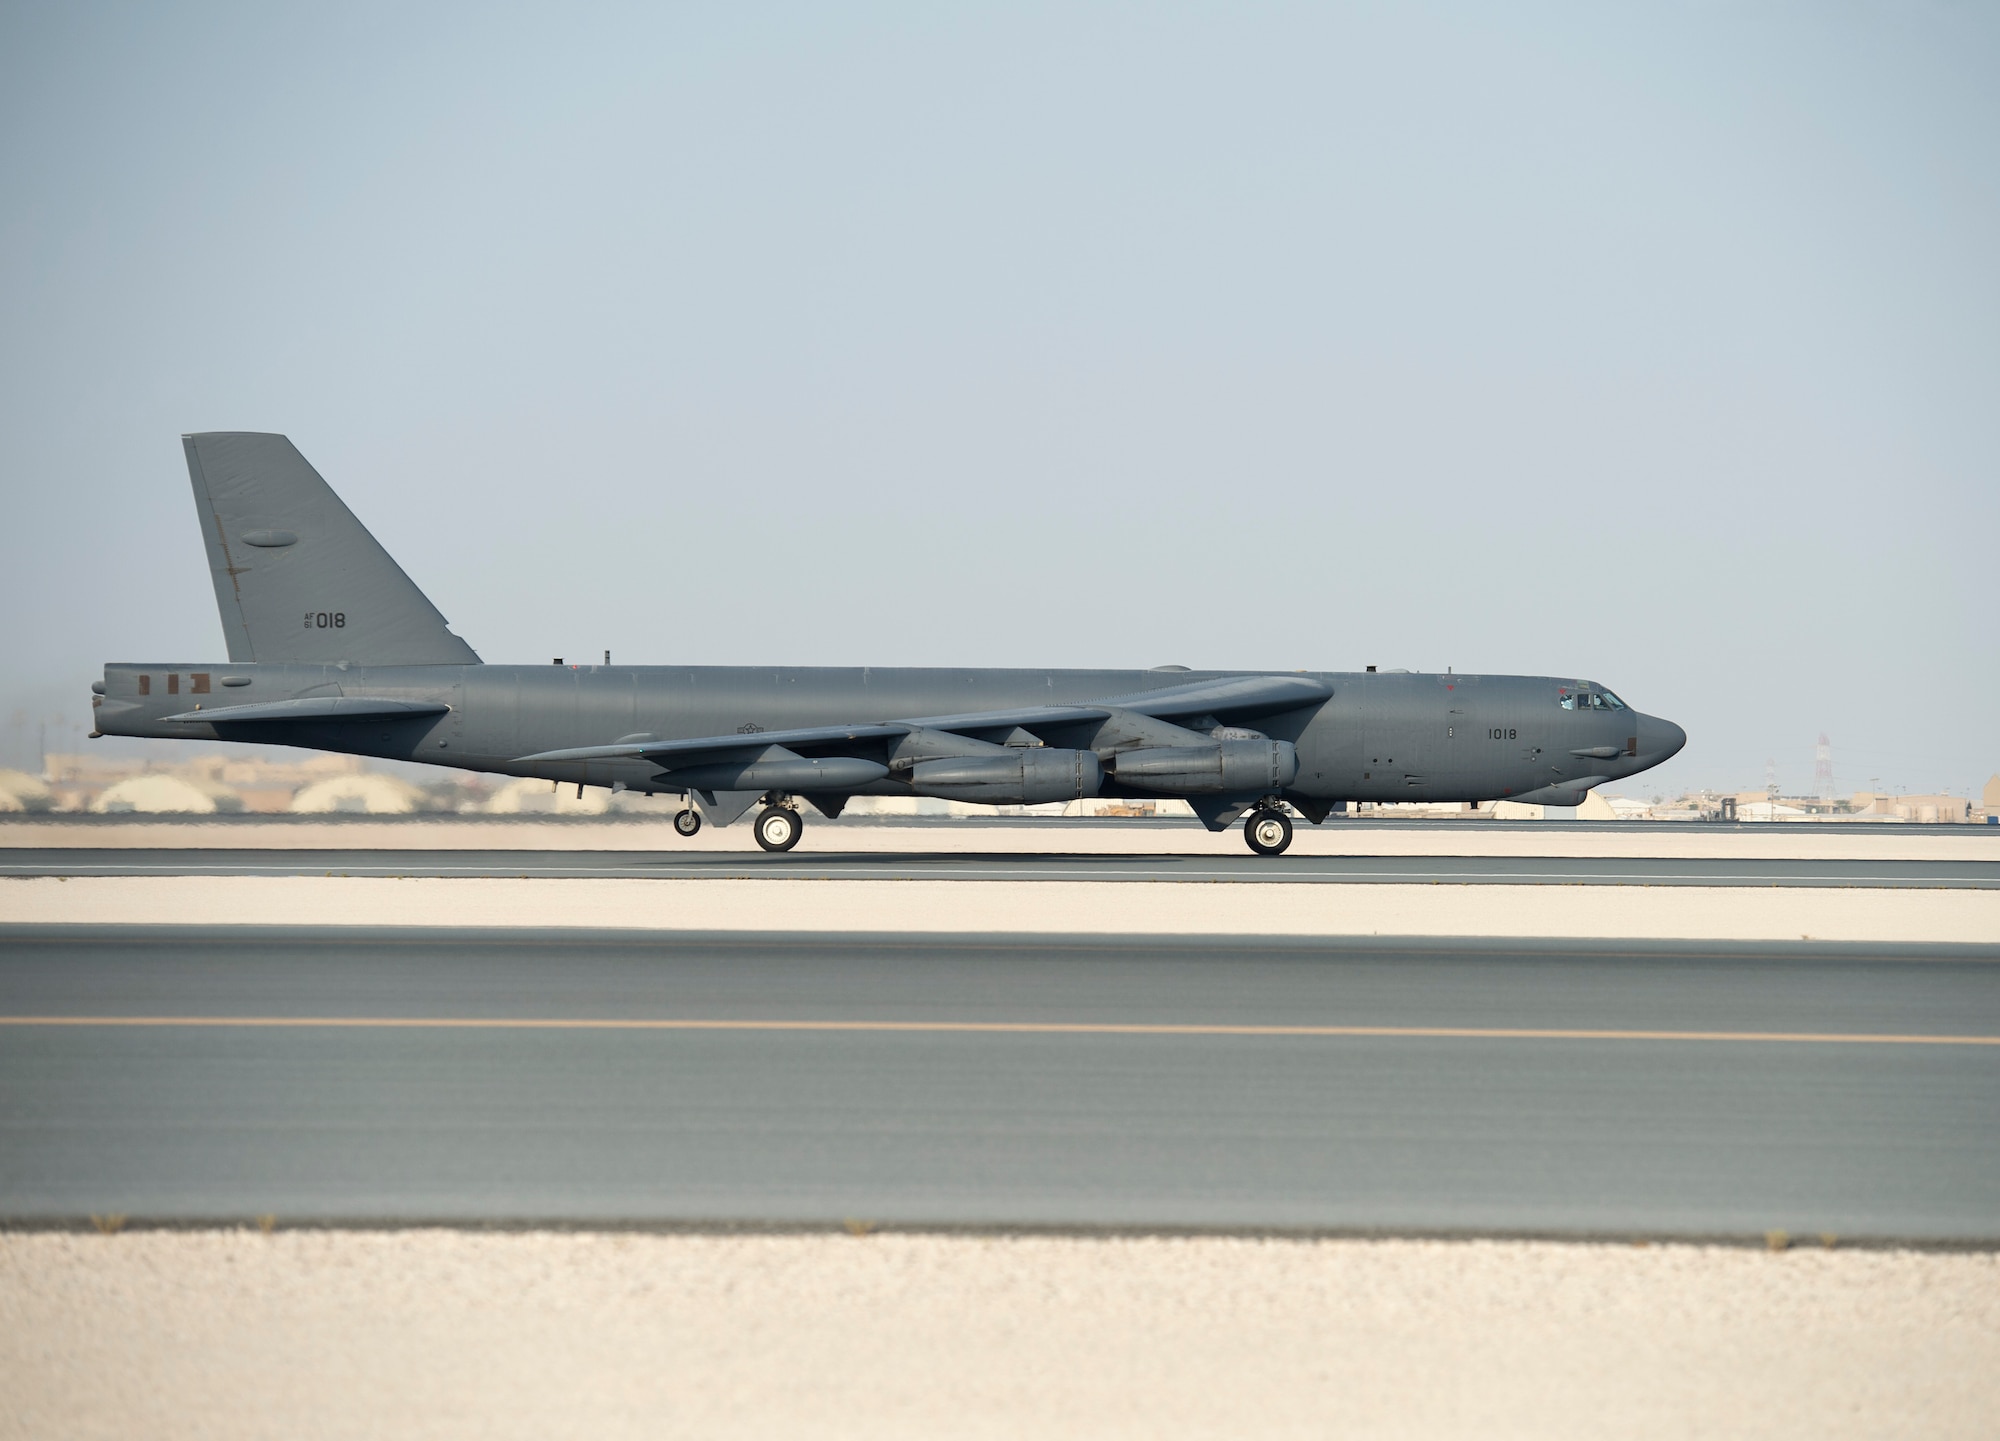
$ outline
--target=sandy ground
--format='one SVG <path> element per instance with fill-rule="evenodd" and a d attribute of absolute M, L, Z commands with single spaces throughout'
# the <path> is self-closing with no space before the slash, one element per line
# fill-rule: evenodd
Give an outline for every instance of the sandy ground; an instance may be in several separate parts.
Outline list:
<path fill-rule="evenodd" d="M 2000 1256 L 1470 1242 L 561 1234 L 278 1232 L 0 1235 L 0 1436 L 15 1437 L 1237 1437 L 1750 1437 L 1991 1437 L 2000 1412 Z"/>
<path fill-rule="evenodd" d="M 798 879 L 563 879 L 173 876 L 0 878 L 0 923 L 600 928 L 652 930 L 934 934 L 1027 933 L 1079 935 L 1444 936 L 1815 941 L 2000 944 L 2000 891 L 1769 887 L 1523 885 L 1223 884 L 1177 882 L 835 881 Z"/>
<path fill-rule="evenodd" d="M 1917 828 L 1874 824 L 1777 824 L 1739 827 L 1637 822 L 1583 828 L 1547 823 L 1507 826 L 1487 823 L 1398 825 L 1333 820 L 1320 827 L 1296 826 L 1293 852 L 1307 855 L 1802 859 L 2000 861 L 2000 827 Z M 0 848 L 45 847 L 280 849 L 499 849 L 605 851 L 755 851 L 749 826 L 706 827 L 691 841 L 674 835 L 663 811 L 661 821 L 522 820 L 241 818 L 219 823 L 166 819 L 127 821 L 49 817 L 0 821 Z M 1213 835 L 1194 825 L 1019 820 L 909 825 L 828 823 L 809 814 L 802 849 L 808 852 L 931 852 L 1247 855 L 1240 829 Z"/>

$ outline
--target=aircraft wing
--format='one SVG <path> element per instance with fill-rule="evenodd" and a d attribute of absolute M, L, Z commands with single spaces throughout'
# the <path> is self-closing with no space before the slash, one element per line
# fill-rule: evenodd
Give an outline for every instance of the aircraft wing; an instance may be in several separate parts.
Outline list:
<path fill-rule="evenodd" d="M 516 763 L 637 759 L 690 763 L 719 753 L 741 751 L 759 751 L 774 745 L 796 750 L 905 735 L 912 727 L 909 723 L 890 725 L 864 725 L 749 732 L 672 741 L 649 741 L 553 750 L 520 758 Z"/>
<path fill-rule="evenodd" d="M 547 751 L 519 758 L 517 764 L 635 759 L 685 765 L 723 754 L 781 746 L 794 751 L 839 747 L 857 741 L 893 738 L 918 729 L 965 732 L 1013 727 L 1025 729 L 1106 719 L 1120 709 L 1159 718 L 1214 715 L 1218 718 L 1248 718 L 1296 708 L 1328 699 L 1334 691 L 1324 681 L 1302 674 L 1237 676 L 1194 682 L 1081 705 L 1026 707 L 852 725 L 752 732 L 670 741 L 641 741 Z"/>
<path fill-rule="evenodd" d="M 909 719 L 901 723 L 904 729 L 923 729 L 958 732 L 1016 727 L 1032 730 L 1038 725 L 1053 725 L 1104 719 L 1111 713 L 1109 707 L 1100 705 L 1078 706 L 1040 706 Z"/>
<path fill-rule="evenodd" d="M 1271 714 L 1321 702 L 1333 696 L 1333 687 L 1325 681 L 1304 673 L 1235 676 L 1194 682 L 1105 701 L 1101 704 L 1158 718 L 1214 714 L 1220 719 L 1232 716 L 1240 718 Z"/>

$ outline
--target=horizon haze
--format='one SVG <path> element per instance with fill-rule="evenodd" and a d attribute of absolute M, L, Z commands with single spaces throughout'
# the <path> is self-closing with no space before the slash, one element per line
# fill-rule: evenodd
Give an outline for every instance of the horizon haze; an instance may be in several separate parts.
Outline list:
<path fill-rule="evenodd" d="M 1756 789 L 1809 790 L 1818 735 L 1832 736 L 1838 790 L 1977 791 L 2000 766 L 2000 405 L 2000 11 L 1960 6 L 1470 6 L 537 8 L 530 7 L 0 7 L 0 415 L 6 423 L 0 764 L 20 764 L 43 722 L 81 726 L 102 663 L 225 655 L 178 436 L 214 428 L 285 432 L 486 661 L 613 657 L 621 663 L 1415 668 L 1588 677 L 1688 730 L 1686 751 L 1627 790 Z"/>

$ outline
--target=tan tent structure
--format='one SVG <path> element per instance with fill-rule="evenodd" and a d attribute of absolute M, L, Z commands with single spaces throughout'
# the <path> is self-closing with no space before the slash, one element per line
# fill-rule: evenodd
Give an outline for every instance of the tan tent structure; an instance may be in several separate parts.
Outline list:
<path fill-rule="evenodd" d="M 90 806 L 92 813 L 203 814 L 231 813 L 243 810 L 241 799 L 225 788 L 169 774 L 151 773 L 128 778 L 107 788 Z"/>
<path fill-rule="evenodd" d="M 357 773 L 331 777 L 304 787 L 293 798 L 288 808 L 292 813 L 317 813 L 407 814 L 419 809 L 424 794 L 419 788 L 396 777 L 371 773 Z"/>
<path fill-rule="evenodd" d="M 38 777 L 16 770 L 0 769 L 0 812 L 20 813 L 25 812 L 45 812 L 54 808 L 54 794 L 48 785 Z"/>
<path fill-rule="evenodd" d="M 599 788 L 586 788 L 580 799 L 575 784 L 559 784 L 536 778 L 523 777 L 503 785 L 487 802 L 483 810 L 491 814 L 530 814 L 567 816 L 604 814 L 609 808 L 608 792 Z"/>

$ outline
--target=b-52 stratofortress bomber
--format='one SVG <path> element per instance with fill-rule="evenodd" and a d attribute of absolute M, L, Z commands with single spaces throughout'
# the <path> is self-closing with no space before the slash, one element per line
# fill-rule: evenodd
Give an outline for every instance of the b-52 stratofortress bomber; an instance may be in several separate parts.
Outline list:
<path fill-rule="evenodd" d="M 682 798 L 674 828 L 689 837 L 705 822 L 728 826 L 756 807 L 754 838 L 767 851 L 789 851 L 803 832 L 803 802 L 832 819 L 856 796 L 928 797 L 999 806 L 1117 797 L 1184 800 L 1211 831 L 1243 818 L 1251 850 L 1275 856 L 1291 844 L 1293 813 L 1315 824 L 1352 802 L 1516 800 L 1575 807 L 1592 787 L 1657 766 L 1686 743 L 1679 725 L 1635 711 L 1605 687 L 1583 679 L 1456 674 L 1227 671 L 628 666 L 484 664 L 284 435 L 209 432 L 182 437 L 226 641 L 228 661 L 110 663 L 93 689 L 97 734 L 279 744 Z"/>

